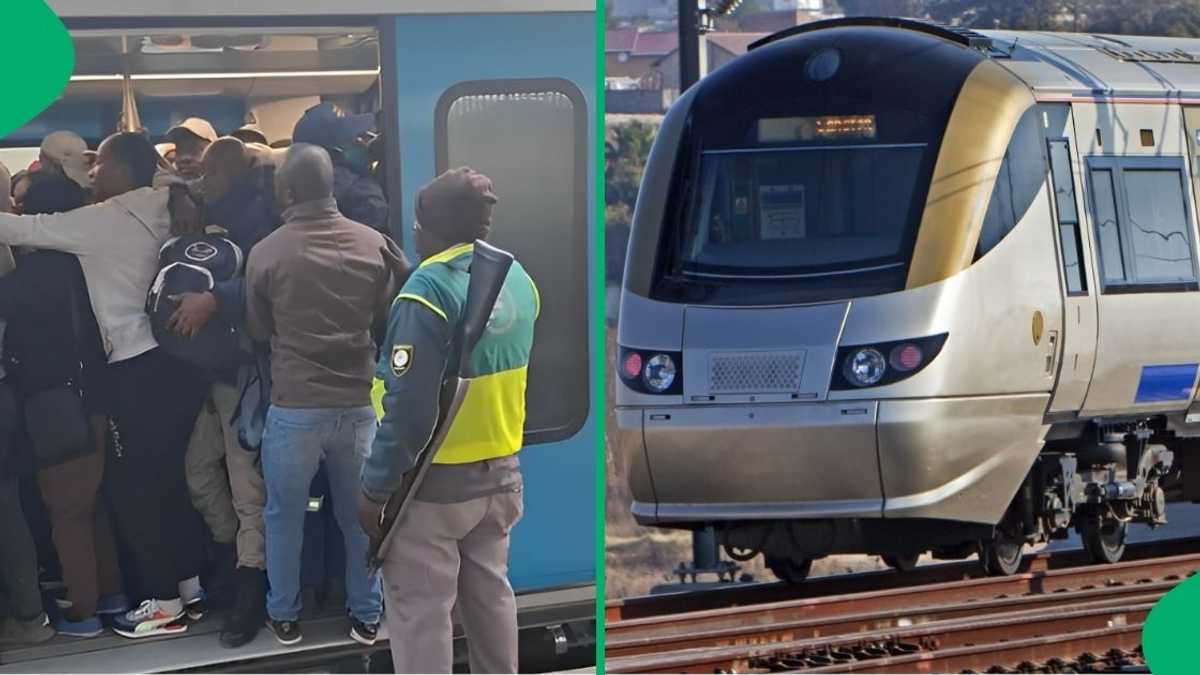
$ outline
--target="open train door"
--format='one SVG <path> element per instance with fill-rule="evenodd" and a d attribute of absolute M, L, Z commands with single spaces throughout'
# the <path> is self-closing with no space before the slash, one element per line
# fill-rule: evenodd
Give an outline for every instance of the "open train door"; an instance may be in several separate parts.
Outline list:
<path fill-rule="evenodd" d="M 1046 140 L 1054 207 L 1063 298 L 1063 332 L 1057 366 L 1057 379 L 1048 412 L 1072 414 L 1081 408 L 1092 377 L 1097 340 L 1097 306 L 1091 274 L 1094 264 L 1089 254 L 1092 249 L 1090 228 L 1084 225 L 1086 211 L 1081 198 L 1084 194 L 1072 109 L 1069 104 L 1041 104 L 1039 110 Z"/>
<path fill-rule="evenodd" d="M 589 251 L 593 213 L 595 113 L 596 53 L 594 4 L 577 0 L 525 3 L 539 12 L 472 10 L 453 11 L 448 3 L 443 13 L 401 15 L 385 19 L 381 25 L 386 110 L 395 110 L 385 133 L 398 132 L 400 218 L 405 249 L 416 258 L 411 232 L 416 192 L 439 172 L 466 165 L 491 177 L 498 198 L 490 242 L 514 254 L 539 287 L 541 304 L 529 374 L 525 447 L 520 456 L 525 482 L 525 515 L 513 533 L 510 576 L 518 593 L 564 587 L 590 590 L 595 578 L 595 420 L 592 414 L 592 355 L 604 345 L 594 344 L 590 308 L 594 290 Z"/>

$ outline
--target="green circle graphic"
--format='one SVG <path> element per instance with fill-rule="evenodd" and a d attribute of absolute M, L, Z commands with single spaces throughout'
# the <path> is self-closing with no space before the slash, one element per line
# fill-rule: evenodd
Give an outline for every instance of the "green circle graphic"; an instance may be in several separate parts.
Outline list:
<path fill-rule="evenodd" d="M 1154 675 L 1194 674 L 1199 667 L 1192 643 L 1195 639 L 1196 613 L 1200 606 L 1200 574 L 1190 578 L 1173 589 L 1155 605 L 1146 620 L 1143 630 L 1142 643 L 1147 664 Z"/>
<path fill-rule="evenodd" d="M 74 69 L 75 55 L 72 41 L 64 25 L 43 0 L 5 0 L 4 7 L 5 20 L 0 26 L 0 44 L 4 45 L 10 67 L 7 71 L 7 89 L 11 94 L 0 108 L 0 137 L 7 136 L 34 118 L 57 100 L 67 84 Z"/>

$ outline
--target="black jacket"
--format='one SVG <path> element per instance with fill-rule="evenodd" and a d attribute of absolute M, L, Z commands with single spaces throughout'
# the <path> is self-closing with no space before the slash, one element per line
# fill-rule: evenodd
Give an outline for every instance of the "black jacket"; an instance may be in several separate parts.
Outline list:
<path fill-rule="evenodd" d="M 345 217 L 370 227 L 390 237 L 391 235 L 388 220 L 388 203 L 381 184 L 373 175 L 361 173 L 345 165 L 336 162 L 334 172 L 334 195 L 340 211 Z"/>
<path fill-rule="evenodd" d="M 231 240 L 242 249 L 243 261 L 248 260 L 251 249 L 278 227 L 279 221 L 276 211 L 272 186 L 262 176 L 253 176 L 253 179 L 240 182 L 222 199 L 205 205 L 207 220 L 226 229 Z M 229 324 L 242 328 L 246 325 L 245 302 L 245 282 L 244 273 L 233 279 L 217 283 L 214 289 L 219 313 Z"/>
<path fill-rule="evenodd" d="M 18 256 L 16 270 L 0 279 L 0 317 L 7 321 L 4 349 L 5 370 L 23 394 L 60 386 L 69 380 L 79 380 L 82 365 L 82 383 L 88 408 L 94 412 L 103 412 L 107 398 L 103 381 L 106 357 L 78 259 L 73 255 L 55 251 L 37 251 Z"/>

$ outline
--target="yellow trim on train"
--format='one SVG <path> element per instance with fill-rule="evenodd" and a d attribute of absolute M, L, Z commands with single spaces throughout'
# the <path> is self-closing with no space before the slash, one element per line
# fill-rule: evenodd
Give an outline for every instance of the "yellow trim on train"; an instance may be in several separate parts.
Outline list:
<path fill-rule="evenodd" d="M 1012 73 L 989 59 L 978 64 L 964 82 L 951 114 L 940 148 L 918 232 L 905 289 L 911 289 L 943 281 L 971 265 L 994 184 L 1012 134 L 1021 116 L 1035 101 L 1028 87 Z"/>

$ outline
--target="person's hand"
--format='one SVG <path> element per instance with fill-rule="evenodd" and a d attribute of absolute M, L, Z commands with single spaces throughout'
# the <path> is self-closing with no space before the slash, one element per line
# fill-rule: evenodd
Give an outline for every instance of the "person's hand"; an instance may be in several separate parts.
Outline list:
<path fill-rule="evenodd" d="M 169 329 L 185 337 L 191 338 L 198 334 L 208 323 L 217 310 L 217 304 L 215 296 L 210 291 L 201 293 L 185 293 L 178 295 L 169 296 L 169 300 L 178 303 L 178 307 L 169 320 L 168 325 Z"/>
<path fill-rule="evenodd" d="M 380 521 L 385 503 L 376 502 L 364 493 L 360 493 L 358 509 L 358 520 L 363 530 L 371 540 L 377 541 L 382 538 L 383 534 Z"/>

